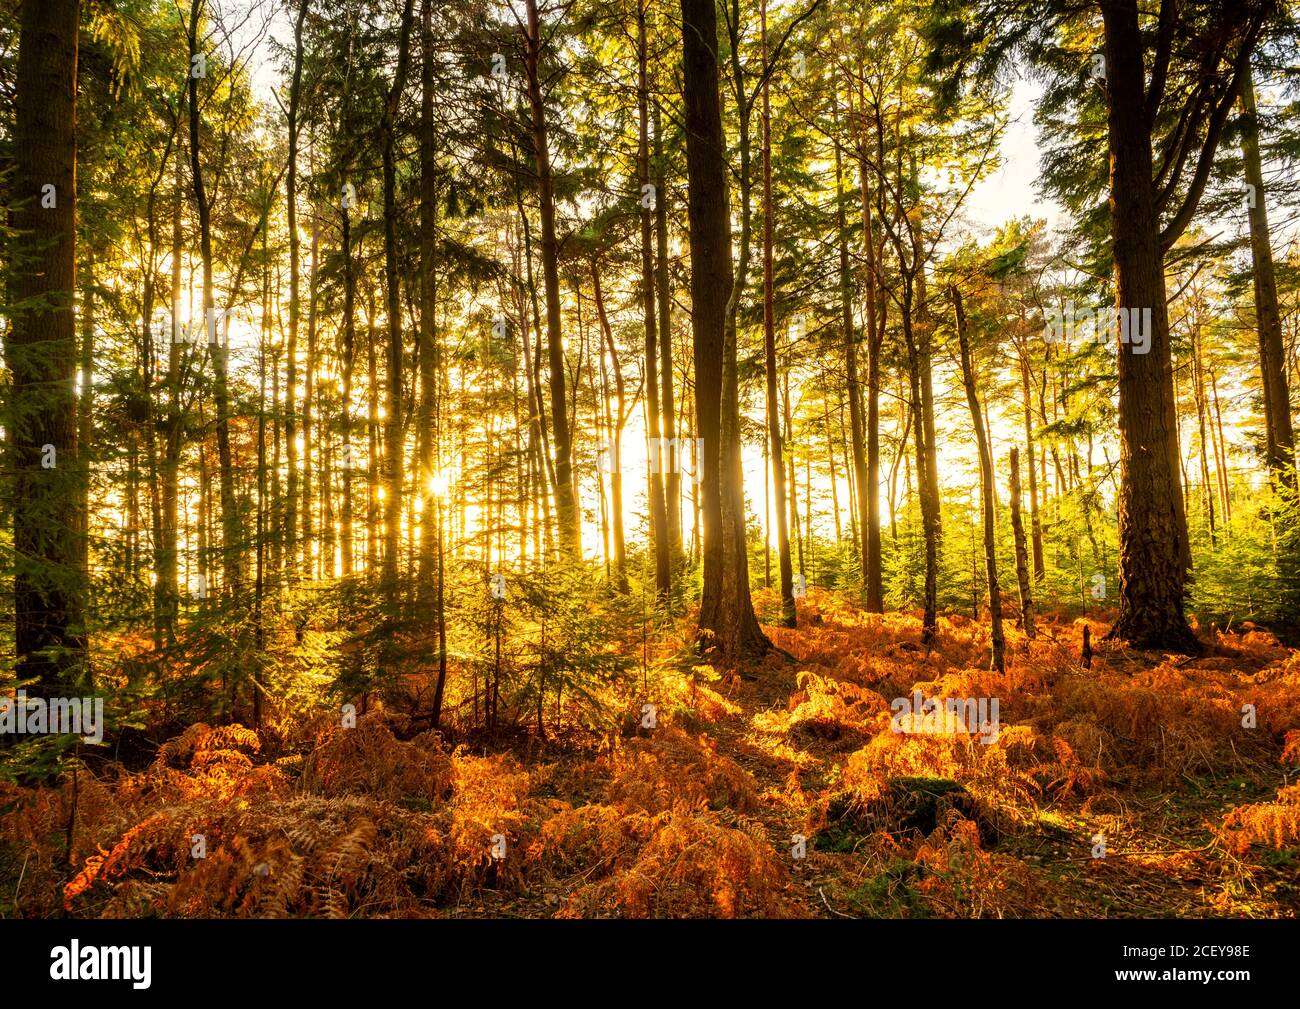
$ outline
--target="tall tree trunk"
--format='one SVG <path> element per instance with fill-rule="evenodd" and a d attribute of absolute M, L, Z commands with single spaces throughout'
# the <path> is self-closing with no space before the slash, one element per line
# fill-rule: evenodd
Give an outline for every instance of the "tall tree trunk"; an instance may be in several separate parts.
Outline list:
<path fill-rule="evenodd" d="M 161 533 L 157 577 L 157 599 L 166 640 L 173 640 L 179 603 L 178 582 L 178 483 L 183 431 L 181 403 L 181 390 L 184 346 L 180 326 L 181 269 L 183 232 L 181 214 L 183 186 L 183 168 L 178 149 L 172 207 L 171 262 L 171 321 L 168 353 L 167 398 L 162 469 L 162 498 Z"/>
<path fill-rule="evenodd" d="M 681 451 L 677 441 L 672 344 L 671 288 L 668 246 L 668 193 L 662 143 L 660 106 L 656 100 L 653 111 L 654 141 L 655 229 L 656 252 L 655 283 L 658 306 L 662 435 L 666 449 L 664 454 L 667 470 L 665 474 L 664 493 L 670 558 L 675 564 L 682 554 L 681 509 Z"/>
<path fill-rule="evenodd" d="M 1024 411 L 1024 421 L 1030 497 L 1030 510 L 1034 579 L 1041 582 L 1045 576 L 1045 568 L 1042 533 L 1038 497 L 1038 482 L 1036 478 L 1033 414 L 1030 381 L 1030 367 L 1027 350 L 1022 352 L 1020 362 Z"/>
<path fill-rule="evenodd" d="M 902 327 L 908 355 L 908 372 L 911 400 L 911 417 L 914 434 L 917 474 L 917 489 L 920 505 L 923 530 L 925 565 L 922 634 L 922 643 L 928 646 L 932 644 L 937 634 L 937 594 L 938 526 L 932 508 L 931 483 L 934 479 L 927 447 L 927 436 L 924 414 L 921 372 L 924 365 L 915 334 L 912 315 L 913 294 L 910 280 L 905 277 L 902 305 Z"/>
<path fill-rule="evenodd" d="M 879 378 L 883 323 L 878 304 L 878 270 L 872 218 L 866 149 L 864 137 L 860 157 L 860 195 L 866 266 L 868 373 L 864 452 L 863 421 L 857 370 L 857 347 L 852 339 L 846 344 L 851 433 L 857 490 L 858 524 L 866 606 L 868 612 L 883 612 L 883 581 L 881 549 L 879 472 L 880 468 L 879 415 Z"/>
<path fill-rule="evenodd" d="M 397 228 L 395 135 L 397 117 L 408 68 L 414 0 L 405 0 L 401 22 L 397 69 L 389 92 L 382 127 L 382 149 L 385 257 L 386 311 L 388 328 L 387 389 L 385 424 L 386 469 L 385 490 L 385 544 L 383 576 L 387 596 L 391 604 L 397 598 L 402 506 L 403 443 L 402 434 L 403 389 L 402 384 L 403 350 Z"/>
<path fill-rule="evenodd" d="M 727 169 L 719 96 L 716 11 L 712 0 L 681 0 L 685 122 L 689 194 L 688 213 L 692 260 L 691 293 L 696 386 L 697 429 L 703 441 L 701 500 L 703 516 L 703 596 L 698 619 L 703 642 L 729 661 L 760 655 L 771 646 L 756 620 L 750 595 L 744 524 L 736 346 L 727 320 L 733 285 Z"/>
<path fill-rule="evenodd" d="M 93 379 L 94 339 L 96 319 L 94 248 L 89 246 L 84 253 L 82 300 L 80 308 L 82 334 L 80 348 L 77 454 L 78 478 L 76 486 L 78 517 L 77 533 L 79 556 L 78 567 L 83 586 L 89 590 L 90 558 L 90 486 L 91 476 L 89 454 L 94 425 L 94 388 Z M 138 538 L 138 528 L 135 519 L 138 503 L 134 432 L 131 432 L 128 449 L 127 491 L 128 521 L 126 549 L 126 562 L 128 577 L 133 577 L 135 558 L 134 547 Z M 91 670 L 87 667 L 87 683 Z"/>
<path fill-rule="evenodd" d="M 221 510 L 223 591 L 236 601 L 242 593 L 242 533 L 235 490 L 232 452 L 230 440 L 230 412 L 228 386 L 228 326 L 223 326 L 216 316 L 213 283 L 213 258 L 209 201 L 202 170 L 200 140 L 200 111 L 198 99 L 198 77 L 191 73 L 189 81 L 189 129 L 192 184 L 196 205 L 203 273 L 202 318 L 213 366 Z M 204 0 L 192 0 L 188 37 L 191 62 L 198 53 L 198 28 Z"/>
<path fill-rule="evenodd" d="M 994 477 L 991 451 L 979 402 L 975 374 L 970 351 L 968 328 L 960 293 L 954 286 L 950 291 L 954 307 L 964 388 L 972 419 L 980 466 L 980 477 L 983 535 L 991 630 L 991 667 L 1000 672 L 1005 672 L 1005 644 L 1001 604 L 1001 596 L 997 570 L 994 485 Z"/>
<path fill-rule="evenodd" d="M 1010 506 L 1016 561 L 1016 567 L 1021 609 L 1021 625 L 1028 639 L 1033 639 L 1035 635 L 1031 582 L 1030 583 L 1028 553 L 1021 509 L 1021 489 L 1019 451 L 1014 445 L 1010 450 Z"/>
<path fill-rule="evenodd" d="M 1286 353 L 1282 333 L 1260 152 L 1255 95 L 1252 77 L 1248 65 L 1242 87 L 1242 149 L 1246 181 L 1252 188 L 1253 197 L 1248 208 L 1250 228 L 1255 308 L 1260 354 L 1260 364 L 1266 416 L 1266 442 L 1270 472 L 1293 492 L 1297 486 L 1292 418 L 1286 374 Z"/>
<path fill-rule="evenodd" d="M 437 502 L 432 484 L 437 464 L 437 378 L 439 362 L 436 328 L 437 288 L 436 284 L 437 202 L 436 158 L 433 114 L 435 84 L 433 70 L 435 58 L 432 27 L 433 0 L 422 0 L 420 152 L 420 282 L 419 359 L 420 396 L 419 415 L 419 493 L 422 501 L 419 569 L 420 596 L 426 599 L 433 589 L 436 547 L 432 518 Z"/>
<path fill-rule="evenodd" d="M 659 367 L 655 277 L 653 256 L 652 215 L 660 195 L 650 178 L 649 145 L 649 100 L 647 67 L 646 0 L 637 0 L 638 112 L 638 138 L 637 175 L 641 188 L 640 211 L 643 325 L 645 333 L 645 403 L 650 460 L 648 489 L 650 527 L 655 557 L 656 592 L 660 600 L 666 600 L 671 590 L 671 542 L 664 488 L 665 459 L 677 456 L 675 444 L 664 446 L 661 433 L 658 373 Z"/>
<path fill-rule="evenodd" d="M 344 282 L 343 317 L 343 340 L 341 368 L 343 385 L 340 423 L 343 446 L 341 466 L 342 473 L 341 532 L 342 573 L 345 578 L 354 574 L 353 487 L 354 456 L 352 440 L 354 427 L 352 410 L 356 345 L 355 326 L 356 273 L 354 260 L 350 208 L 345 201 L 341 209 L 341 230 Z"/>
<path fill-rule="evenodd" d="M 76 522 L 82 472 L 77 434 L 74 382 L 77 355 L 73 305 L 76 280 L 76 108 L 79 8 L 77 0 L 22 0 L 13 142 L 15 207 L 12 212 L 11 305 L 23 306 L 13 313 L 6 351 L 11 377 L 7 431 L 14 471 L 13 522 L 16 672 L 20 679 L 35 678 L 37 693 L 51 695 L 75 677 L 85 657 L 83 580 Z"/>
<path fill-rule="evenodd" d="M 307 343 L 302 384 L 302 431 L 303 447 L 300 467 L 302 536 L 301 543 L 303 571 L 310 577 L 314 577 L 313 547 L 315 543 L 313 504 L 314 443 L 316 438 L 313 409 L 318 393 L 315 387 L 317 372 L 317 344 L 316 311 L 318 286 L 319 220 L 316 208 L 312 206 L 307 329 Z M 309 173 L 314 174 L 314 146 L 309 152 Z"/>
<path fill-rule="evenodd" d="M 1151 134 L 1147 121 L 1142 44 L 1135 2 L 1102 4 L 1107 74 L 1110 159 L 1110 210 L 1116 285 L 1116 307 L 1119 312 L 1150 313 L 1151 327 L 1149 353 L 1132 353 L 1132 344 L 1118 343 L 1119 403 L 1122 478 L 1118 502 L 1119 528 L 1120 607 L 1110 635 L 1140 647 L 1196 652 L 1201 649 L 1184 616 L 1185 583 L 1190 560 L 1178 459 L 1164 272 L 1152 174 Z"/>
<path fill-rule="evenodd" d="M 287 224 L 290 260 L 289 323 L 286 345 L 287 370 L 285 392 L 285 425 L 288 469 L 283 534 L 291 585 L 296 579 L 299 571 L 296 552 L 299 461 L 296 430 L 297 422 L 295 402 L 298 382 L 297 354 L 298 350 L 300 263 L 300 241 L 297 222 L 297 166 L 303 54 L 302 31 L 310 0 L 300 0 L 294 31 L 294 57 L 288 108 L 288 162 L 286 176 Z"/>
<path fill-rule="evenodd" d="M 532 119 L 532 135 L 536 165 L 541 233 L 541 249 L 546 307 L 546 328 L 555 458 L 555 486 L 561 548 L 569 558 L 581 558 L 581 518 L 572 467 L 573 449 L 567 402 L 558 264 L 558 245 L 555 227 L 555 208 L 547 122 L 541 86 L 542 35 L 536 0 L 526 0 L 527 22 L 525 41 L 527 87 Z"/>
<path fill-rule="evenodd" d="M 775 502 L 781 603 L 781 620 L 785 627 L 797 626 L 797 614 L 793 591 L 793 577 L 787 514 L 783 443 L 777 394 L 778 373 L 776 356 L 773 261 L 773 201 L 772 197 L 770 79 L 767 66 L 767 7 L 765 1 L 761 6 L 761 38 L 765 78 L 762 90 L 762 121 L 763 275 L 763 314 L 768 433 Z"/>
<path fill-rule="evenodd" d="M 367 501 L 367 570 L 371 577 L 375 577 L 380 567 L 379 545 L 380 517 L 378 493 L 381 481 L 380 467 L 382 462 L 380 429 L 378 372 L 377 359 L 379 338 L 375 321 L 377 313 L 373 288 L 367 288 L 367 438 L 368 442 Z"/>
<path fill-rule="evenodd" d="M 1202 355 L 1200 324 L 1199 317 L 1194 317 L 1192 323 L 1193 391 L 1198 424 L 1202 506 L 1208 525 L 1212 546 L 1215 546 L 1216 530 L 1214 502 L 1215 490 L 1211 488 L 1207 440 L 1207 402 Z M 1199 314 L 1199 305 L 1191 310 Z"/>
<path fill-rule="evenodd" d="M 622 436 L 627 411 L 624 380 L 620 362 L 607 316 L 598 268 L 594 258 L 590 264 L 594 298 L 600 332 L 605 345 L 601 351 L 603 372 L 603 354 L 607 349 L 614 377 L 616 414 L 610 420 L 610 435 L 612 439 L 611 478 L 611 499 L 610 504 L 616 578 L 615 586 L 625 593 L 628 589 L 623 506 L 622 455 Z M 608 396 L 606 401 L 608 413 Z"/>

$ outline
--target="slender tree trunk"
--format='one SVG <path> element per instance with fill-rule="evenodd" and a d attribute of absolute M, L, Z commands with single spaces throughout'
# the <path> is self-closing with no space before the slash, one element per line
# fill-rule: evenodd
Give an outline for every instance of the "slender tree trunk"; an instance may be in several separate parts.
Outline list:
<path fill-rule="evenodd" d="M 379 546 L 380 514 L 378 493 L 381 481 L 380 469 L 382 460 L 380 431 L 378 370 L 377 361 L 379 339 L 375 322 L 376 308 L 373 288 L 367 291 L 367 380 L 368 400 L 367 405 L 368 423 L 367 522 L 367 569 L 372 579 L 378 573 L 380 566 Z"/>
<path fill-rule="evenodd" d="M 970 351 L 968 328 L 960 292 L 953 286 L 950 291 L 954 306 L 964 387 L 973 425 L 980 464 L 983 535 L 991 630 L 991 667 L 1000 672 L 1005 672 L 1005 644 L 996 552 L 996 522 L 993 463 L 983 416 L 979 404 L 975 374 Z"/>
<path fill-rule="evenodd" d="M 319 224 L 317 209 L 313 206 L 310 213 L 311 225 L 307 333 L 307 343 L 302 383 L 302 431 L 303 447 L 300 467 L 302 536 L 301 540 L 302 568 L 309 578 L 314 577 L 315 562 L 313 556 L 313 547 L 315 543 L 313 504 L 314 494 L 314 450 L 316 435 L 314 420 L 314 406 L 319 392 L 315 388 L 317 373 L 317 341 L 316 312 L 318 284 Z M 314 146 L 309 152 L 309 172 L 314 173 Z"/>
<path fill-rule="evenodd" d="M 1033 416 L 1030 382 L 1030 368 L 1027 352 L 1022 353 L 1020 361 L 1024 410 L 1024 421 L 1030 497 L 1030 510 L 1034 579 L 1041 582 L 1045 576 L 1045 566 L 1041 522 L 1039 513 L 1038 482 L 1036 477 Z"/>
<path fill-rule="evenodd" d="M 655 284 L 658 306 L 658 336 L 660 360 L 660 389 L 662 397 L 662 435 L 666 449 L 664 454 L 666 465 L 664 495 L 670 558 L 675 563 L 680 559 L 682 551 L 681 510 L 681 450 L 677 440 L 672 344 L 671 288 L 668 246 L 668 193 L 661 130 L 660 106 L 656 101 L 653 106 L 656 263 L 655 268 Z"/>
<path fill-rule="evenodd" d="M 354 260 L 350 208 L 346 190 L 341 212 L 341 231 L 344 281 L 343 318 L 343 340 L 341 368 L 343 385 L 340 424 L 343 444 L 341 466 L 342 499 L 341 506 L 341 556 L 343 577 L 351 577 L 354 572 L 353 489 L 354 454 L 352 441 L 354 425 L 352 404 L 355 355 L 356 351 L 355 322 L 356 272 Z"/>
<path fill-rule="evenodd" d="M 857 504 L 866 608 L 868 612 L 883 612 L 883 580 L 881 552 L 879 472 L 879 381 L 882 320 L 878 311 L 878 274 L 864 142 L 860 175 L 861 208 L 866 258 L 867 324 L 868 370 L 865 451 L 863 444 L 863 422 L 857 371 L 857 351 L 855 342 L 850 339 L 847 344 L 848 391 L 855 472 L 858 485 Z"/>
<path fill-rule="evenodd" d="M 1010 505 L 1016 560 L 1016 567 L 1021 609 L 1021 625 L 1028 639 L 1035 638 L 1035 630 L 1031 584 L 1029 574 L 1029 561 L 1021 509 L 1021 489 L 1019 451 L 1014 445 L 1010 450 Z"/>
<path fill-rule="evenodd" d="M 793 577 L 787 516 L 783 444 L 777 395 L 777 361 L 776 357 L 773 260 L 773 200 L 772 196 L 770 77 L 765 78 L 762 91 L 762 185 L 763 211 L 763 313 L 768 432 L 775 501 L 782 625 L 794 628 L 797 624 L 797 614 L 793 591 Z M 764 71 L 767 72 L 767 10 L 765 1 L 761 6 L 761 34 Z"/>
<path fill-rule="evenodd" d="M 572 468 L 573 449 L 566 393 L 566 371 L 563 343 L 555 211 L 548 129 L 541 85 L 542 36 L 536 0 L 526 0 L 527 24 L 525 40 L 527 88 L 532 118 L 532 135 L 536 165 L 541 231 L 541 248 L 546 307 L 546 322 L 555 459 L 555 489 L 562 551 L 570 558 L 581 558 L 581 519 Z"/>
<path fill-rule="evenodd" d="M 422 501 L 420 533 L 419 576 L 420 596 L 426 599 L 433 588 L 436 547 L 432 516 L 437 504 L 432 483 L 437 465 L 437 376 L 439 368 L 439 352 L 436 329 L 437 171 L 433 115 L 435 84 L 433 70 L 435 57 L 432 28 L 433 0 L 422 0 L 420 152 L 421 199 L 420 204 L 420 281 L 419 358 L 420 395 L 419 414 L 419 446 L 420 458 L 418 492 Z"/>
<path fill-rule="evenodd" d="M 1216 492 L 1210 485 L 1210 473 L 1208 461 L 1206 416 L 1207 412 L 1206 393 L 1201 352 L 1201 339 L 1199 318 L 1192 321 L 1193 392 L 1198 424 L 1199 444 L 1199 457 L 1201 473 L 1201 496 L 1202 506 L 1208 525 L 1212 546 L 1215 545 L 1216 531 L 1214 501 Z"/>
<path fill-rule="evenodd" d="M 203 272 L 202 304 L 204 328 L 214 369 L 214 399 L 218 453 L 220 498 L 222 515 L 222 562 L 223 590 L 233 599 L 238 600 L 242 590 L 242 532 L 235 490 L 232 452 L 230 438 L 230 412 L 228 386 L 228 325 L 222 325 L 216 316 L 213 283 L 213 258 L 209 201 L 202 170 L 200 143 L 200 112 L 198 98 L 198 78 L 192 74 L 189 80 L 189 125 L 192 186 L 196 205 Z M 191 61 L 198 52 L 198 27 L 204 0 L 192 0 L 188 39 Z"/>
<path fill-rule="evenodd" d="M 666 600 L 671 590 L 671 555 L 672 549 L 664 487 L 665 458 L 676 456 L 676 446 L 662 444 L 658 374 L 658 330 L 656 314 L 656 289 L 653 256 L 652 217 L 659 194 L 650 177 L 649 144 L 649 102 L 647 69 L 646 0 L 637 0 L 638 110 L 638 139 L 637 174 L 641 187 L 640 214 L 643 324 L 645 333 L 645 404 L 650 465 L 648 490 L 650 527 L 655 557 L 656 592 L 660 600 Z M 621 514 L 617 520 L 621 528 Z"/>
<path fill-rule="evenodd" d="M 1249 201 L 1248 211 L 1250 227 L 1255 309 L 1260 352 L 1260 367 L 1266 414 L 1266 444 L 1270 470 L 1283 485 L 1294 491 L 1297 486 L 1292 418 L 1286 374 L 1286 348 L 1283 340 L 1260 151 L 1254 86 L 1248 66 L 1242 88 L 1242 148 L 1246 182 L 1252 187 L 1253 199 Z"/>
<path fill-rule="evenodd" d="M 590 263 L 594 298 L 598 322 L 614 375 L 616 415 L 612 418 L 610 435 L 612 439 L 611 480 L 611 510 L 616 588 L 625 593 L 628 589 L 623 511 L 622 456 L 622 433 L 626 418 L 625 389 L 621 366 L 606 312 L 598 267 L 594 259 Z"/>
<path fill-rule="evenodd" d="M 183 179 L 178 137 L 178 154 L 175 167 L 175 185 L 173 194 L 171 248 L 171 318 L 167 378 L 167 400 L 162 468 L 162 525 L 158 567 L 158 603 L 166 641 L 173 640 L 179 603 L 178 584 L 178 484 L 182 437 L 181 390 L 184 346 L 180 326 L 181 266 L 183 234 L 181 216 Z"/>
<path fill-rule="evenodd" d="M 911 415 L 914 429 L 917 475 L 917 491 L 920 502 L 923 531 L 925 560 L 922 641 L 927 646 L 933 643 L 937 632 L 937 589 L 938 529 L 932 509 L 931 481 L 935 478 L 931 471 L 924 412 L 921 373 L 923 365 L 913 327 L 911 282 L 905 278 L 902 308 L 902 326 L 908 354 L 908 368 L 911 398 Z"/>
<path fill-rule="evenodd" d="M 382 128 L 382 143 L 386 304 L 388 332 L 387 390 L 385 425 L 386 468 L 384 509 L 385 535 L 383 578 L 390 603 L 397 599 L 402 506 L 404 457 L 402 433 L 403 389 L 403 347 L 397 229 L 395 136 L 396 122 L 407 73 L 414 0 L 405 0 L 401 24 L 397 67 L 389 93 Z"/>
<path fill-rule="evenodd" d="M 294 57 L 288 108 L 288 162 L 286 176 L 287 225 L 290 263 L 289 324 L 286 345 L 285 426 L 288 470 L 283 532 L 285 553 L 289 560 L 289 583 L 296 581 L 299 571 L 296 552 L 299 463 L 297 436 L 296 402 L 298 379 L 297 355 L 298 349 L 300 266 L 300 242 L 297 219 L 297 167 L 303 54 L 302 31 L 310 0 L 300 0 L 294 31 Z"/>

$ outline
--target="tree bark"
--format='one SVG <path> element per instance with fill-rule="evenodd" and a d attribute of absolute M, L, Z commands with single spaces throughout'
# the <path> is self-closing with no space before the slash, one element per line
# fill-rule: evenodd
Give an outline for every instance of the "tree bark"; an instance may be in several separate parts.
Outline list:
<path fill-rule="evenodd" d="M 667 511 L 664 482 L 665 459 L 676 459 L 676 444 L 664 445 L 661 433 L 658 373 L 659 369 L 652 217 L 655 207 L 646 203 L 648 195 L 656 206 L 661 194 L 650 180 L 649 141 L 650 124 L 647 63 L 646 0 L 637 0 L 638 112 L 638 137 L 637 176 L 641 186 L 640 211 L 643 326 L 645 334 L 645 403 L 650 464 L 648 485 L 650 526 L 655 558 L 656 593 L 661 601 L 666 601 L 671 590 L 671 562 L 672 540 Z M 621 526 L 621 515 L 616 518 Z"/>
<path fill-rule="evenodd" d="M 773 256 L 773 199 L 772 195 L 770 79 L 767 75 L 767 9 L 765 1 L 761 6 L 761 37 L 765 77 L 762 90 L 762 119 L 763 277 L 763 313 L 767 416 L 772 478 L 774 489 L 778 550 L 779 584 L 781 600 L 781 621 L 785 627 L 797 626 L 797 614 L 793 591 L 793 578 L 787 512 L 783 441 L 778 407 L 777 386 L 778 379 L 775 340 Z M 842 268 L 846 254 L 842 249 Z"/>
<path fill-rule="evenodd" d="M 1019 451 L 1014 445 L 1010 451 L 1010 508 L 1016 559 L 1016 568 L 1021 608 L 1021 625 L 1027 638 L 1035 639 L 1035 627 L 1027 545 L 1021 510 L 1021 489 Z"/>
<path fill-rule="evenodd" d="M 1248 66 L 1242 88 L 1242 148 L 1246 182 L 1253 187 L 1253 197 L 1248 206 L 1250 229 L 1256 321 L 1260 352 L 1260 364 L 1266 416 L 1267 454 L 1271 473 L 1286 487 L 1296 491 L 1297 479 L 1294 456 L 1294 438 L 1286 370 L 1286 355 L 1279 310 L 1266 199 L 1259 146 L 1258 125 L 1253 81 Z"/>
<path fill-rule="evenodd" d="M 980 466 L 980 476 L 983 536 L 991 629 L 991 667 L 999 672 L 1005 672 L 1005 643 L 997 566 L 993 462 L 979 401 L 971 354 L 968 328 L 960 292 L 953 286 L 950 290 L 955 312 L 963 382 L 973 425 Z"/>
<path fill-rule="evenodd" d="M 716 11 L 712 0 L 681 0 L 685 126 L 687 143 L 688 213 L 692 261 L 691 280 L 692 326 L 695 356 L 697 428 L 703 441 L 701 504 L 703 515 L 703 589 L 699 625 L 705 647 L 715 649 L 724 660 L 739 660 L 764 654 L 771 645 L 759 626 L 750 598 L 744 524 L 736 352 L 733 329 L 729 340 L 727 319 L 733 284 L 727 171 L 719 96 Z"/>
<path fill-rule="evenodd" d="M 77 355 L 73 302 L 76 279 L 76 111 L 79 5 L 75 0 L 25 0 L 21 5 L 13 148 L 14 237 L 11 261 L 12 323 L 6 350 L 12 381 L 6 425 L 14 471 L 13 521 L 16 671 L 19 679 L 36 679 L 35 692 L 50 696 L 75 677 L 85 655 L 83 580 L 76 519 L 81 479 L 74 384 Z"/>
<path fill-rule="evenodd" d="M 402 386 L 403 352 L 397 229 L 395 142 L 396 122 L 408 67 L 414 0 L 405 0 L 401 22 L 397 69 L 389 92 L 382 127 L 382 138 L 386 303 L 388 331 L 387 392 L 385 423 L 386 471 L 385 488 L 385 549 L 383 563 L 383 577 L 390 604 L 397 598 L 404 455 L 402 433 L 403 390 Z"/>
<path fill-rule="evenodd" d="M 299 572 L 296 549 L 299 464 L 296 407 L 298 376 L 297 358 L 300 309 L 299 296 L 300 274 L 300 243 L 297 220 L 297 169 L 303 53 L 302 31 L 310 0 L 301 0 L 294 28 L 294 58 L 288 105 L 288 163 L 286 177 L 287 224 L 290 263 L 289 324 L 286 345 L 287 368 L 285 394 L 285 424 L 288 471 L 283 533 L 290 585 L 296 580 Z"/>
<path fill-rule="evenodd" d="M 569 558 L 581 558 L 581 519 L 572 468 L 573 447 L 566 393 L 566 369 L 563 344 L 558 264 L 558 245 L 555 227 L 555 206 L 549 145 L 549 133 L 541 87 L 541 61 L 542 37 L 536 0 L 526 0 L 525 64 L 538 188 L 543 278 L 546 306 L 546 326 L 555 462 L 555 486 L 561 548 Z"/>
<path fill-rule="evenodd" d="M 1138 647 L 1197 653 L 1201 648 L 1183 615 L 1189 555 L 1178 457 L 1163 259 L 1152 174 L 1151 134 L 1146 117 L 1143 55 L 1136 3 L 1129 1 L 1102 4 L 1107 74 L 1110 159 L 1110 211 L 1118 311 L 1151 312 L 1150 350 L 1143 354 L 1132 353 L 1133 344 L 1117 343 L 1122 478 L 1118 502 L 1120 594 L 1119 614 L 1109 634 Z"/>

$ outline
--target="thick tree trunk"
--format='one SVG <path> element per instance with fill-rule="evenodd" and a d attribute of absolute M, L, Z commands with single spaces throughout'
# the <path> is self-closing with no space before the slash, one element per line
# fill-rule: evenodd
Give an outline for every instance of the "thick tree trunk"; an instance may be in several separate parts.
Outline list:
<path fill-rule="evenodd" d="M 1195 652 L 1201 649 L 1183 614 L 1189 554 L 1179 468 L 1164 273 L 1152 173 L 1151 135 L 1146 118 L 1143 55 L 1135 3 L 1113 3 L 1102 5 L 1107 74 L 1110 157 L 1110 213 L 1114 255 L 1117 310 L 1141 317 L 1149 310 L 1151 327 L 1149 353 L 1133 353 L 1134 343 L 1117 343 L 1122 478 L 1118 502 L 1119 528 L 1120 609 L 1109 635 L 1139 647 Z"/>
<path fill-rule="evenodd" d="M 85 658 L 83 579 L 76 521 L 82 469 L 79 457 L 74 380 L 77 356 L 73 303 L 76 278 L 76 110 L 79 4 L 74 0 L 22 0 L 13 145 L 14 238 L 10 263 L 14 311 L 6 351 L 12 381 L 6 425 L 14 471 L 13 521 L 16 671 L 20 679 L 35 678 L 35 693 L 53 694 L 75 677 Z"/>
<path fill-rule="evenodd" d="M 744 523 L 735 338 L 728 339 L 728 306 L 733 288 L 727 172 L 718 85 L 716 13 L 713 0 L 681 0 L 685 121 L 689 191 L 688 212 L 692 261 L 691 282 L 692 322 L 696 376 L 697 429 L 703 441 L 701 504 L 703 516 L 703 593 L 699 621 L 704 646 L 715 648 L 723 659 L 738 660 L 763 654 L 770 646 L 757 621 L 750 598 Z"/>

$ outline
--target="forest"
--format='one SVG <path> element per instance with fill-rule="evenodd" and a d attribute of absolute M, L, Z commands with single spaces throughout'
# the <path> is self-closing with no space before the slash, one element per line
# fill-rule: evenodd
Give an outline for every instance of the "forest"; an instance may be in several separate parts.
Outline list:
<path fill-rule="evenodd" d="M 1300 8 L 1277 0 L 0 0 L 0 918 L 1291 918 L 1300 912 L 1300 500 L 1290 388 L 1300 375 Z"/>

